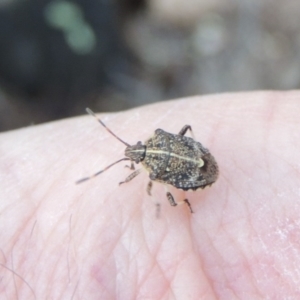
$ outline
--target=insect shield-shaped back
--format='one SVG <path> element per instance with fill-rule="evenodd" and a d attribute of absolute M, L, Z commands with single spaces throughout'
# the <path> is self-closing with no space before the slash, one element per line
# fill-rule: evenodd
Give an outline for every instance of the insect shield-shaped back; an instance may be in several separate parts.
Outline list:
<path fill-rule="evenodd" d="M 125 150 L 125 156 L 129 158 L 130 158 L 130 160 L 135 162 L 137 164 L 142 161 L 144 160 L 146 153 L 146 146 L 144 145 L 139 141 L 136 145 L 132 145 L 128 146 L 127 147 Z"/>
<path fill-rule="evenodd" d="M 183 134 L 171 134 L 161 129 L 157 129 L 154 136 L 145 142 L 147 147 L 146 156 L 142 163 L 148 171 L 150 175 L 150 179 L 156 181 L 169 184 L 180 189 L 185 190 L 203 188 L 210 185 L 215 182 L 218 176 L 218 169 L 217 164 L 214 158 L 207 149 L 203 147 L 200 143 L 189 137 L 183 136 L 185 132 L 183 129 Z M 188 127 L 183 127 L 186 128 L 191 129 Z"/>

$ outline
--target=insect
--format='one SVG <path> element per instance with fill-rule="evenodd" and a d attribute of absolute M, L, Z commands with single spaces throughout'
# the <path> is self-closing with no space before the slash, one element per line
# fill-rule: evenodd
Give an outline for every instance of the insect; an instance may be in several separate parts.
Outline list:
<path fill-rule="evenodd" d="M 134 171 L 123 181 L 118 184 L 127 183 L 141 173 L 142 168 L 135 170 L 135 164 L 141 163 L 144 168 L 148 171 L 150 180 L 147 187 L 147 193 L 151 196 L 151 189 L 154 181 L 170 185 L 185 191 L 190 190 L 196 190 L 207 186 L 211 186 L 218 178 L 218 166 L 216 161 L 207 148 L 204 148 L 201 143 L 197 142 L 193 138 L 185 136 L 189 129 L 192 133 L 191 125 L 185 125 L 178 134 L 172 134 L 160 129 L 156 129 L 153 136 L 143 144 L 139 140 L 135 145 L 131 145 L 125 142 L 116 135 L 96 116 L 94 112 L 87 108 L 87 113 L 95 117 L 102 126 L 119 141 L 126 145 L 125 153 L 125 157 L 116 161 L 100 171 L 91 176 L 80 179 L 75 183 L 79 184 L 99 175 L 121 161 L 131 161 L 130 169 Z M 177 204 L 169 190 L 166 195 L 171 206 L 176 206 Z M 193 211 L 187 198 L 179 203 L 186 203 L 193 214 Z"/>

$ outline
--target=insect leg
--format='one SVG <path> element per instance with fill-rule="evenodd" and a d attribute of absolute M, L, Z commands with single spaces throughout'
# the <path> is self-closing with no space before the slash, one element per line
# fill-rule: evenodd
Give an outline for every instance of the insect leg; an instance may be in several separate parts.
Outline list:
<path fill-rule="evenodd" d="M 170 192 L 167 192 L 167 195 L 166 193 L 168 200 L 169 201 L 171 206 L 177 206 L 177 204 L 174 199 L 174 198 Z"/>
<path fill-rule="evenodd" d="M 184 127 L 180 130 L 179 135 L 180 135 L 184 136 L 187 131 L 190 130 L 192 133 L 192 129 L 190 125 L 187 125 L 183 126 Z"/>
<path fill-rule="evenodd" d="M 169 201 L 171 206 L 176 206 L 177 204 L 174 199 L 174 198 L 170 192 L 167 192 L 167 197 Z M 178 203 L 179 204 L 185 203 L 187 204 L 189 208 L 191 213 L 193 213 L 193 212 L 190 202 L 189 203 L 188 199 L 184 199 L 184 200 Z"/>
<path fill-rule="evenodd" d="M 160 215 L 160 213 L 161 207 L 159 203 L 156 203 L 156 218 L 159 219 Z"/>
<path fill-rule="evenodd" d="M 191 213 L 194 213 L 191 206 L 190 201 L 189 203 L 188 199 L 184 199 L 183 202 L 185 202 L 188 206 L 190 210 Z"/>
<path fill-rule="evenodd" d="M 139 169 L 137 170 L 132 173 L 123 181 L 118 184 L 120 185 L 124 183 L 126 183 L 130 181 L 138 175 L 139 175 L 142 170 L 143 169 Z"/>
<path fill-rule="evenodd" d="M 155 203 L 156 207 L 156 218 L 159 219 L 160 215 L 161 206 L 160 203 Z M 147 188 L 147 192 L 149 196 L 151 196 L 151 192 L 153 185 L 153 181 L 150 180 L 148 183 Z"/>
<path fill-rule="evenodd" d="M 133 162 L 132 161 L 130 166 L 126 165 L 125 166 L 125 167 L 130 169 L 131 170 L 135 170 L 135 167 Z"/>
<path fill-rule="evenodd" d="M 151 190 L 153 185 L 152 181 L 149 181 L 148 185 L 147 186 L 147 192 L 150 197 L 151 195 Z"/>

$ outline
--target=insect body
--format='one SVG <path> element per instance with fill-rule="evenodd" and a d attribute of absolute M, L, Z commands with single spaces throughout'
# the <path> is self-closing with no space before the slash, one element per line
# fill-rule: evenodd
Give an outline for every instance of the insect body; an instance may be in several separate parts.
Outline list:
<path fill-rule="evenodd" d="M 185 191 L 190 190 L 195 190 L 209 186 L 217 180 L 218 174 L 218 167 L 214 158 L 207 149 L 193 139 L 184 135 L 189 129 L 191 132 L 191 126 L 185 125 L 178 134 L 172 134 L 160 129 L 155 130 L 154 135 L 143 144 L 139 141 L 134 145 L 130 145 L 119 138 L 112 132 L 106 126 L 89 108 L 87 112 L 95 117 L 110 133 L 127 146 L 125 150 L 125 157 L 115 162 L 104 169 L 96 173 L 92 176 L 81 179 L 76 183 L 80 183 L 98 175 L 105 171 L 112 166 L 124 160 L 130 160 L 131 164 L 130 169 L 135 170 L 134 163 L 139 164 L 140 162 L 148 172 L 150 179 L 147 189 L 148 194 L 151 195 L 152 181 L 162 182 L 160 183 L 168 184 Z M 140 174 L 141 170 L 140 168 L 129 175 L 121 184 L 128 182 Z M 177 205 L 171 193 L 167 191 L 167 197 L 172 207 Z M 186 198 L 184 201 L 189 207 L 192 213 L 191 205 Z"/>

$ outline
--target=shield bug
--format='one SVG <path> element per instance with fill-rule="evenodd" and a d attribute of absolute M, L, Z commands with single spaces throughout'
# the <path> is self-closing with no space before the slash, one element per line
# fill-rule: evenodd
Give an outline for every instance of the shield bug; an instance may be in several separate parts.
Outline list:
<path fill-rule="evenodd" d="M 208 149 L 204 148 L 201 143 L 197 142 L 193 138 L 185 136 L 188 130 L 192 131 L 191 125 L 185 125 L 178 134 L 172 134 L 160 129 L 156 129 L 153 136 L 147 140 L 144 145 L 140 140 L 135 145 L 131 145 L 125 142 L 117 136 L 87 107 L 86 112 L 95 117 L 102 126 L 119 141 L 126 145 L 125 153 L 125 157 L 116 161 L 100 171 L 89 177 L 82 178 L 75 183 L 79 184 L 99 175 L 121 161 L 131 161 L 130 169 L 134 171 L 123 181 L 118 184 L 127 183 L 141 173 L 142 169 L 135 170 L 134 162 L 136 164 L 141 163 L 144 168 L 148 171 L 150 179 L 147 188 L 148 195 L 151 195 L 151 190 L 153 181 L 171 185 L 184 191 L 202 189 L 213 184 L 218 179 L 218 166 L 214 158 L 211 154 Z M 166 196 L 172 207 L 178 205 L 170 192 L 167 192 Z M 186 203 L 189 207 L 191 212 L 193 212 L 188 199 L 184 199 L 181 203 Z"/>

